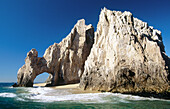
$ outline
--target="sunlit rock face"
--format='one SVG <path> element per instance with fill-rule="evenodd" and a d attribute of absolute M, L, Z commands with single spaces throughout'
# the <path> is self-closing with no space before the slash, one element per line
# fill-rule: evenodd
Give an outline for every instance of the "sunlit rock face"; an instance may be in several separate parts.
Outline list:
<path fill-rule="evenodd" d="M 47 48 L 43 57 L 38 57 L 38 52 L 34 49 L 28 52 L 27 56 L 25 60 L 25 65 L 24 65 L 19 69 L 17 77 L 17 86 L 24 86 L 29 87 L 33 86 L 33 82 L 37 75 L 38 75 L 45 72 L 49 73 L 50 75 L 47 81 L 48 84 L 53 85 L 63 84 L 76 83 L 80 81 L 80 78 L 84 70 L 84 64 L 86 59 L 90 52 L 92 46 L 94 42 L 94 28 L 90 25 L 85 25 L 85 20 L 83 20 L 85 19 L 79 20 L 72 30 L 70 34 L 58 44 L 56 43 L 55 43 L 48 48 Z"/>
<path fill-rule="evenodd" d="M 23 86 L 28 87 L 33 86 L 33 82 L 37 75 L 38 75 L 44 72 L 47 72 L 46 61 L 43 57 L 38 57 L 38 51 L 37 53 L 36 49 L 34 49 L 30 50 L 27 54 L 27 56 L 25 60 L 25 64 L 18 70 L 17 79 L 17 86 L 21 86 L 25 87 Z"/>
<path fill-rule="evenodd" d="M 17 85 L 14 86 L 33 86 L 33 82 L 37 75 L 46 72 L 50 74 L 49 78 L 46 80 L 49 85 L 65 84 L 81 82 L 79 87 L 85 90 L 93 90 L 125 93 L 142 94 L 148 96 L 152 94 L 163 95 L 170 98 L 170 89 L 169 85 L 170 75 L 170 59 L 165 53 L 164 46 L 162 40 L 161 32 L 148 25 L 147 23 L 133 17 L 132 13 L 125 11 L 126 12 L 114 11 L 110 11 L 105 8 L 100 12 L 99 20 L 96 31 L 94 36 L 94 28 L 90 25 L 85 25 L 85 21 L 83 19 L 78 21 L 74 27 L 69 35 L 59 43 L 55 43 L 48 48 L 47 49 L 43 57 L 38 57 L 38 52 L 34 49 L 28 52 L 27 56 L 25 60 L 25 64 L 19 69 L 18 74 L 18 78 Z"/>
<path fill-rule="evenodd" d="M 132 13 L 125 11 L 126 12 L 115 11 L 111 11 L 104 8 L 101 12 L 99 17 L 99 21 L 97 26 L 97 30 L 95 34 L 95 41 L 91 50 L 90 54 L 87 59 L 85 63 L 85 68 L 84 72 L 80 81 L 80 88 L 85 89 L 104 91 L 126 93 L 166 93 L 169 88 L 169 66 L 170 68 L 169 62 L 169 58 L 166 56 L 162 40 L 161 31 L 154 29 L 145 22 L 133 17 Z"/>

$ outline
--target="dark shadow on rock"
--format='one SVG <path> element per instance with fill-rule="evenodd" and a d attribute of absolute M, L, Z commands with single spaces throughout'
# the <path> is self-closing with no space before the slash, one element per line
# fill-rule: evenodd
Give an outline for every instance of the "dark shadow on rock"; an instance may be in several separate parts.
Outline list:
<path fill-rule="evenodd" d="M 150 98 L 151 97 L 162 99 L 165 99 L 170 100 L 170 92 L 159 93 L 151 92 L 143 92 L 135 93 L 131 92 L 133 93 L 121 93 L 124 94 L 137 95 L 137 96 L 148 97 Z"/>

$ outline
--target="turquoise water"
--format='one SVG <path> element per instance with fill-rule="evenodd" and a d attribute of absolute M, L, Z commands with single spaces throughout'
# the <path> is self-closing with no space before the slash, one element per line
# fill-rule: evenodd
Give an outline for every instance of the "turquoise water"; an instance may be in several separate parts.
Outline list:
<path fill-rule="evenodd" d="M 56 89 L 39 87 L 29 88 L 13 88 L 10 86 L 14 83 L 0 83 L 0 109 L 28 109 L 32 108 L 37 109 L 46 109 L 55 108 L 60 109 L 58 108 L 65 109 L 69 109 L 67 108 L 74 109 L 111 109 L 115 108 L 122 109 L 170 109 L 170 100 L 166 100 L 153 98 L 148 98 L 136 96 L 122 94 L 116 93 L 94 93 L 76 94 L 72 94 L 70 90 L 72 89 Z"/>

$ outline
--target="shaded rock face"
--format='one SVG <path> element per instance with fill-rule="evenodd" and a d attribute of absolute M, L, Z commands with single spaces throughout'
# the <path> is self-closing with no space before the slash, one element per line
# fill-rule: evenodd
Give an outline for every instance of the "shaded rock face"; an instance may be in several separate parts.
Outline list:
<path fill-rule="evenodd" d="M 46 72 L 50 74 L 46 82 L 51 85 L 66 84 L 72 83 L 76 83 L 80 81 L 80 78 L 84 70 L 84 64 L 86 59 L 90 52 L 92 46 L 94 42 L 94 28 L 90 25 L 85 25 L 85 20 L 83 19 L 79 20 L 72 30 L 70 34 L 58 44 L 56 43 L 55 43 L 48 48 L 47 48 L 43 57 L 38 57 L 38 52 L 34 49 L 33 49 L 27 53 L 27 56 L 25 60 L 25 65 L 22 66 L 19 70 L 17 76 L 17 86 L 24 86 L 28 87 L 33 86 L 34 78 L 35 80 L 36 76 L 42 73 Z"/>
<path fill-rule="evenodd" d="M 37 75 L 38 75 L 44 72 L 47 72 L 48 70 L 46 66 L 46 60 L 42 57 L 38 57 L 38 51 L 37 53 L 36 49 L 34 49 L 30 50 L 27 54 L 27 56 L 25 60 L 25 65 L 24 65 L 18 70 L 17 79 L 17 85 L 20 86 L 27 86 L 25 87 L 33 86 L 33 82 Z"/>
<path fill-rule="evenodd" d="M 111 92 L 130 93 L 166 93 L 169 88 L 169 69 L 170 67 L 169 62 L 169 57 L 165 53 L 164 46 L 162 40 L 161 32 L 148 25 L 148 24 L 138 19 L 133 17 L 133 15 L 129 12 L 110 11 L 105 8 L 101 11 L 100 15 L 96 33 L 95 34 L 95 41 L 91 50 L 90 54 L 87 59 L 85 63 L 85 69 L 80 81 L 80 88 L 92 90 L 107 91 Z"/>

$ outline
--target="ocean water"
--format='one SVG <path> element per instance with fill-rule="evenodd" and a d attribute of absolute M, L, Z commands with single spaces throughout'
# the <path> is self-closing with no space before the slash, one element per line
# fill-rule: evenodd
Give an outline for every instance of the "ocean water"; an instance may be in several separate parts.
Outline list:
<path fill-rule="evenodd" d="M 13 88 L 10 86 L 14 83 L 0 83 L 0 109 L 51 109 L 55 109 L 53 108 L 60 109 L 111 109 L 170 109 L 170 100 L 158 99 L 154 98 L 150 98 L 135 96 L 125 94 L 113 93 L 93 93 L 75 94 L 71 93 L 70 89 L 56 89 L 43 87 L 23 88 Z"/>

